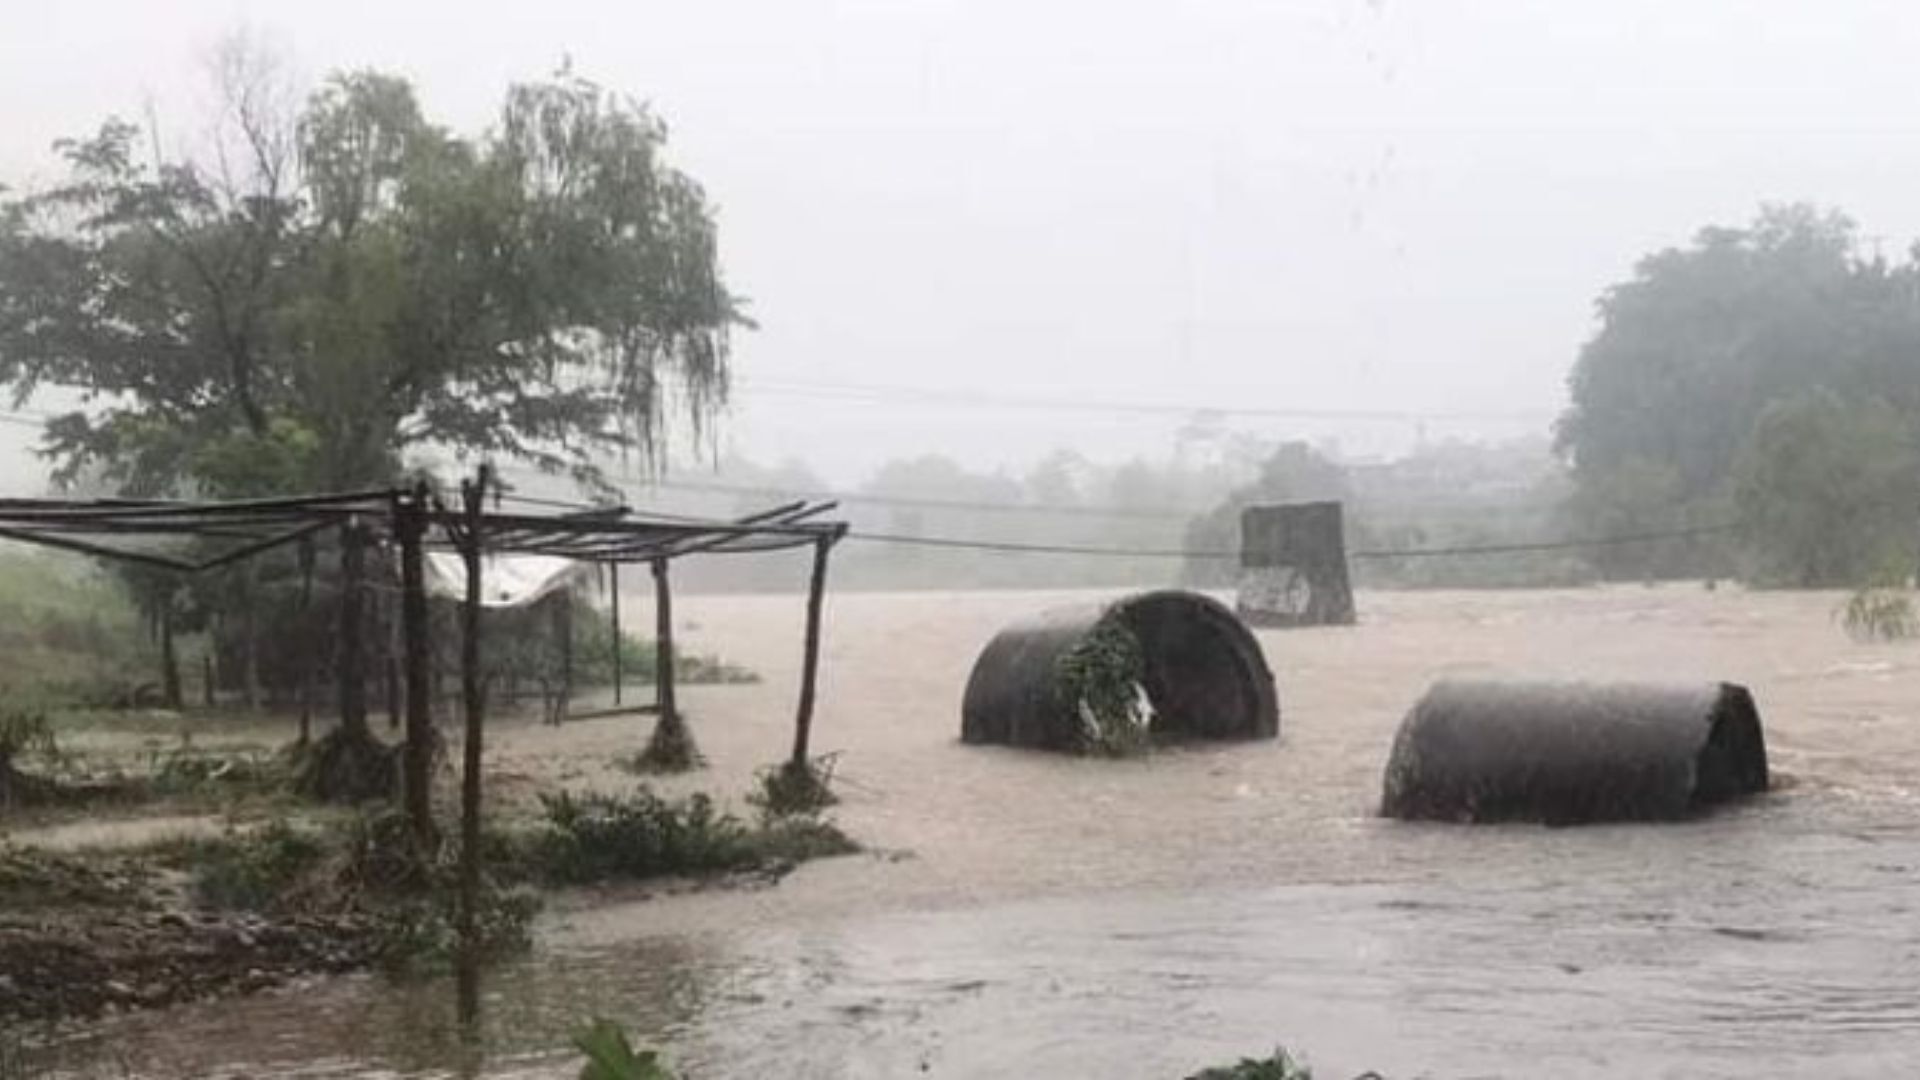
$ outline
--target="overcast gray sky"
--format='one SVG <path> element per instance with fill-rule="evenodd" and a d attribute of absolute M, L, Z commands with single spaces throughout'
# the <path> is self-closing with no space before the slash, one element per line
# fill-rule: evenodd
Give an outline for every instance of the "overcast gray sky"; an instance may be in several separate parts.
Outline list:
<path fill-rule="evenodd" d="M 847 398 L 846 387 L 957 389 L 1009 397 L 1434 414 L 1426 434 L 1501 436 L 1542 429 L 1557 409 L 1596 294 L 1649 248 L 1683 240 L 1702 223 L 1744 221 L 1762 200 L 1809 199 L 1847 209 L 1894 252 L 1920 233 L 1919 12 L 1905 2 L 1596 0 L 1585 3 L 1324 0 L 1318 3 L 935 0 L 620 2 L 112 0 L 0 1 L 0 174 L 16 182 L 48 174 L 47 143 L 155 98 L 167 118 L 186 123 L 206 50 L 241 25 L 275 40 L 310 78 L 340 66 L 378 66 L 414 77 L 431 112 L 462 129 L 485 125 L 509 80 L 545 74 L 567 55 L 584 74 L 651 101 L 673 128 L 673 153 L 720 205 L 727 271 L 764 326 L 739 342 L 740 402 L 726 429 L 729 445 L 756 458 L 809 457 L 833 480 L 854 481 L 881 458 L 925 449 L 983 465 L 1023 463 L 1061 444 L 1104 458 L 1166 451 L 1177 417 Z M 1337 437 L 1352 452 L 1393 453 L 1418 434 L 1410 420 L 1241 418 L 1233 425 L 1275 436 Z"/>

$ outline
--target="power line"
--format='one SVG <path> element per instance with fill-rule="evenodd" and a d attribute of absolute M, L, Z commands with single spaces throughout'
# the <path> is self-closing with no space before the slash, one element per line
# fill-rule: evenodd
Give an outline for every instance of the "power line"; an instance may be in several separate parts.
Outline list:
<path fill-rule="evenodd" d="M 1541 423 L 1552 419 L 1551 413 L 1526 411 L 1431 411 L 1368 409 L 1327 409 L 1229 404 L 1127 402 L 1095 399 L 1010 396 L 977 391 L 870 384 L 737 379 L 734 388 L 754 393 L 862 402 L 904 401 L 967 408 L 1027 409 L 1189 417 L 1200 414 L 1277 419 L 1416 423 L 1426 421 Z"/>
<path fill-rule="evenodd" d="M 1125 548 L 999 541 L 856 531 L 848 533 L 848 539 L 884 544 L 1011 553 L 1141 558 L 1170 558 L 1238 562 L 1242 557 L 1239 551 Z M 1352 560 L 1376 560 L 1471 556 L 1526 553 L 1612 546 L 1634 543 L 1688 538 L 1734 531 L 1743 525 L 1738 522 L 1683 529 L 1568 540 L 1437 547 L 1432 548 L 1356 550 L 1347 554 Z"/>
<path fill-rule="evenodd" d="M 1151 520 L 1184 521 L 1205 511 L 1203 507 L 1190 510 L 1134 508 L 1114 506 L 1041 503 L 1011 503 L 858 493 L 822 490 L 808 490 L 719 483 L 671 481 L 644 482 L 627 480 L 647 487 L 667 490 L 773 498 L 797 498 L 834 500 L 842 503 L 985 512 L 1041 514 L 1052 516 L 1079 516 L 1103 518 L 1135 518 Z"/>

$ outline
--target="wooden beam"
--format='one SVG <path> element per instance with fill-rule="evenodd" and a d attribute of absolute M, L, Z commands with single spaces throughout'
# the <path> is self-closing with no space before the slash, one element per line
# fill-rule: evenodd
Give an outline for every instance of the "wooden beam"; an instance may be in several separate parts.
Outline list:
<path fill-rule="evenodd" d="M 301 577 L 299 608 L 300 662 L 300 710 L 298 744 L 304 746 L 311 741 L 311 725 L 314 706 L 318 644 L 312 612 L 313 581 L 316 555 L 311 536 L 301 540 L 297 549 L 298 566 Z"/>
<path fill-rule="evenodd" d="M 490 483 L 490 471 L 484 464 L 473 481 L 462 482 L 463 514 L 457 535 L 466 573 L 466 591 L 462 612 L 462 677 L 465 718 L 458 923 L 462 955 L 470 962 L 477 958 L 476 916 L 480 883 L 481 816 L 484 712 L 485 708 L 482 662 L 482 571 L 484 503 Z"/>
<path fill-rule="evenodd" d="M 828 559 L 833 542 L 832 538 L 822 537 L 816 541 L 808 601 L 801 688 L 796 718 L 793 761 L 803 767 L 808 763 L 810 735 L 815 702 L 821 631 L 822 610 Z"/>
<path fill-rule="evenodd" d="M 569 716 L 573 686 L 573 595 L 570 587 L 564 586 L 554 592 L 551 600 L 559 683 L 559 693 L 553 720 L 556 724 L 564 722 Z"/>
<path fill-rule="evenodd" d="M 675 698 L 675 666 L 672 625 L 672 604 L 668 559 L 656 559 L 651 563 L 655 585 L 656 607 L 656 702 L 663 722 L 678 716 Z"/>
<path fill-rule="evenodd" d="M 170 587 L 161 599 L 158 615 L 163 682 L 163 699 L 166 708 L 179 712 L 184 707 L 179 666 L 175 645 L 173 591 Z"/>
<path fill-rule="evenodd" d="M 623 684 L 622 655 L 621 599 L 619 580 L 619 562 L 608 562 L 612 638 L 613 642 L 612 663 L 613 691 L 613 702 L 616 709 L 622 704 Z"/>
<path fill-rule="evenodd" d="M 341 578 L 338 609 L 339 613 L 337 661 L 341 725 L 344 729 L 363 738 L 371 738 L 367 723 L 364 634 L 364 618 L 365 532 L 357 518 L 349 518 L 341 528 Z"/>
<path fill-rule="evenodd" d="M 433 818 L 431 794 L 431 763 L 434 746 L 432 705 L 431 638 L 430 614 L 426 589 L 423 546 L 428 489 L 421 482 L 410 496 L 394 500 L 393 526 L 400 553 L 401 585 L 400 613 L 405 690 L 405 738 L 402 764 L 405 808 L 417 843 L 426 851 L 438 846 L 438 832 Z"/>

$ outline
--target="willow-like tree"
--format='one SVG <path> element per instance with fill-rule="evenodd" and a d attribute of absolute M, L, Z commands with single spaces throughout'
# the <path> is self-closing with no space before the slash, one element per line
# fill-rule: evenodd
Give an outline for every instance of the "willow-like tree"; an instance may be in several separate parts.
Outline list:
<path fill-rule="evenodd" d="M 85 404 L 50 421 L 44 442 L 61 481 L 89 477 L 126 494 L 191 493 L 229 495 L 387 483 L 417 447 L 517 460 L 594 483 L 609 455 L 654 454 L 671 410 L 698 433 L 726 400 L 730 330 L 744 321 L 719 269 L 714 218 L 698 184 L 663 160 L 666 127 L 645 108 L 570 73 L 510 88 L 495 125 L 469 138 L 427 121 L 405 79 L 368 71 L 334 75 L 298 109 L 243 49 L 222 65 L 216 135 L 196 154 L 174 154 L 151 132 L 111 119 L 92 135 L 56 144 L 67 171 L 57 185 L 0 200 L 0 380 L 20 399 L 47 385 L 76 389 Z"/>

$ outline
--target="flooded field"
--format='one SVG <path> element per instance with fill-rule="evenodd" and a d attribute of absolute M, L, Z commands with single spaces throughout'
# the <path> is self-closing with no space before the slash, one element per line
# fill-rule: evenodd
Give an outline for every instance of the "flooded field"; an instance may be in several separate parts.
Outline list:
<path fill-rule="evenodd" d="M 596 1013 L 625 1021 L 697 1077 L 1169 1077 L 1286 1042 L 1338 1078 L 1371 1067 L 1394 1077 L 1904 1075 L 1919 1056 L 1920 868 L 1920 645 L 1856 645 L 1832 622 L 1832 594 L 1757 594 L 1692 586 L 1546 592 L 1365 594 L 1358 628 L 1262 633 L 1283 705 L 1279 742 L 1168 752 L 1135 762 L 1088 761 L 957 744 L 960 693 L 976 652 L 1005 621 L 1075 597 L 1063 594 L 839 595 L 832 599 L 816 749 L 839 752 L 840 820 L 872 853 L 805 866 L 776 888 L 658 897 L 603 895 L 557 903 L 533 955 L 492 974 L 479 1041 L 462 1040 L 445 983 L 334 979 L 247 1000 L 121 1018 L 93 1028 L 70 1046 L 81 1073 L 108 1057 L 151 1077 L 572 1077 L 565 1032 Z M 1501 674 L 1741 681 L 1752 687 L 1762 710 L 1780 790 L 1733 812 L 1679 825 L 1565 829 L 1407 826 L 1373 818 L 1381 767 L 1398 718 L 1434 677 Z M 788 744 L 802 602 L 795 597 L 689 597 L 675 606 L 689 645 L 761 671 L 760 684 L 687 688 L 682 701 L 713 768 L 667 787 L 737 792 Z M 606 763 L 643 741 L 646 721 L 610 719 L 553 728 L 505 724 L 492 749 L 515 797 L 553 785 L 629 784 Z"/>

